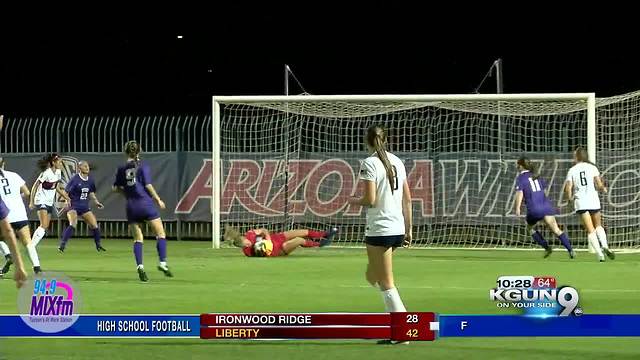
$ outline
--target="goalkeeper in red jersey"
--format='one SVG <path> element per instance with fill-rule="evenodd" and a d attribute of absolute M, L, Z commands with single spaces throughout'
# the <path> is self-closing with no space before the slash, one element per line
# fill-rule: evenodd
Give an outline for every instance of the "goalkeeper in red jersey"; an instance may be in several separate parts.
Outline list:
<path fill-rule="evenodd" d="M 224 239 L 231 242 L 236 246 L 242 248 L 243 253 L 249 257 L 267 257 L 284 256 L 288 255 L 299 247 L 322 247 L 330 245 L 337 232 L 337 228 L 332 228 L 327 231 L 320 231 L 304 229 L 291 230 L 279 233 L 271 233 L 266 229 L 253 229 L 248 231 L 243 235 L 235 228 L 228 225 L 225 229 Z"/>

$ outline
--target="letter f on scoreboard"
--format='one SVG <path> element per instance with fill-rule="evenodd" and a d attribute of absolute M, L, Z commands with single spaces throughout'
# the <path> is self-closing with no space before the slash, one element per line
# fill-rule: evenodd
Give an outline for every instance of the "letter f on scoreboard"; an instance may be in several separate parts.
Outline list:
<path fill-rule="evenodd" d="M 466 321 L 461 321 L 460 324 L 460 330 L 464 330 L 467 326 L 468 328 L 468 322 Z"/>

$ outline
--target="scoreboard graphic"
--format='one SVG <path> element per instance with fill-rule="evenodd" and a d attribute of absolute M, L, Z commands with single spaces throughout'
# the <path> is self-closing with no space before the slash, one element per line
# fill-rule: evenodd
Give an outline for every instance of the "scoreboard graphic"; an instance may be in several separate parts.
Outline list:
<path fill-rule="evenodd" d="M 586 314 L 580 306 L 580 295 L 574 287 L 560 285 L 556 278 L 551 276 L 510 276 L 498 276 L 494 287 L 489 289 L 489 299 L 499 309 L 519 309 L 520 314 L 466 315 L 450 315 L 431 312 L 375 313 L 205 313 L 197 315 L 85 315 L 79 314 L 79 293 L 70 280 L 59 277 L 39 281 L 18 303 L 28 304 L 21 315 L 0 315 L 0 337 L 78 337 L 85 338 L 120 337 L 128 338 L 149 337 L 198 338 L 210 341 L 225 340 L 287 339 L 294 340 L 317 339 L 368 339 L 402 341 L 433 341 L 443 337 L 517 337 L 524 336 L 547 337 L 640 336 L 640 315 L 606 315 Z"/>

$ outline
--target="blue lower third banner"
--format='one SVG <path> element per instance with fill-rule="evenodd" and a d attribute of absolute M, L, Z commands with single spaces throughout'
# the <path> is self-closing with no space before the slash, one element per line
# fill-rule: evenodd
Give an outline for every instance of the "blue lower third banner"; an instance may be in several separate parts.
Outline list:
<path fill-rule="evenodd" d="M 199 338 L 200 332 L 200 315 L 77 315 L 64 320 L 67 324 L 60 324 L 58 319 L 42 317 L 40 318 L 28 316 L 10 315 L 0 315 L 0 337 L 143 337 L 190 337 Z"/>
<path fill-rule="evenodd" d="M 640 315 L 593 315 L 571 316 L 534 316 L 512 315 L 439 315 L 439 337 L 573 337 L 640 336 Z"/>

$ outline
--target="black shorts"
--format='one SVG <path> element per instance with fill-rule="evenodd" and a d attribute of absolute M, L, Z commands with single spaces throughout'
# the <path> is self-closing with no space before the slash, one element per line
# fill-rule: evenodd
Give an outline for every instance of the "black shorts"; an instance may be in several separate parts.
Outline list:
<path fill-rule="evenodd" d="M 590 212 L 588 213 L 593 214 L 600 212 L 600 209 L 586 209 L 584 210 L 578 210 L 577 209 L 576 214 L 582 214 L 586 212 Z"/>
<path fill-rule="evenodd" d="M 405 235 L 393 235 L 389 236 L 365 236 L 365 243 L 369 245 L 376 246 L 386 247 L 387 248 L 392 247 L 394 248 L 402 246 L 404 239 Z"/>
<path fill-rule="evenodd" d="M 54 207 L 49 205 L 41 204 L 36 204 L 35 206 L 35 210 L 38 211 L 42 210 L 46 210 L 50 215 L 54 213 Z"/>
<path fill-rule="evenodd" d="M 24 227 L 27 226 L 29 226 L 29 222 L 28 220 L 26 221 L 19 221 L 11 223 L 12 228 L 16 231 L 18 231 Z"/>

